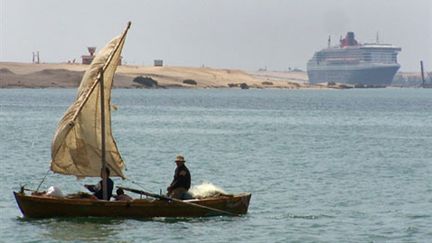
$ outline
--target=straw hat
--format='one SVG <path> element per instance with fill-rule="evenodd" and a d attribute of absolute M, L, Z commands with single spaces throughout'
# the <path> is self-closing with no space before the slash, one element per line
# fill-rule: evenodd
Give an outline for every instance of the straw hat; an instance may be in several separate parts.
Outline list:
<path fill-rule="evenodd" d="M 177 155 L 176 158 L 175 162 L 186 162 L 183 156 L 181 155 Z"/>

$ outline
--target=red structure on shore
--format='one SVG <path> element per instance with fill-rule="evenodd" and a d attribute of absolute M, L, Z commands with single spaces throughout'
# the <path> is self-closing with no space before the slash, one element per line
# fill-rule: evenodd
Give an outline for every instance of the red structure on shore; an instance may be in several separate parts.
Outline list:
<path fill-rule="evenodd" d="M 87 65 L 91 64 L 91 63 L 93 60 L 95 56 L 94 54 L 96 50 L 96 47 L 88 47 L 88 50 L 90 55 L 82 55 L 82 64 L 87 64 Z"/>

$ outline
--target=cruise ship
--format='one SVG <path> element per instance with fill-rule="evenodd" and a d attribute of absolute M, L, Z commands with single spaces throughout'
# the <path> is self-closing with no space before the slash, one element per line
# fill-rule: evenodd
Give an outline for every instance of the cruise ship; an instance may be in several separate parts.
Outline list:
<path fill-rule="evenodd" d="M 307 71 L 310 83 L 321 83 L 330 82 L 364 86 L 377 87 L 384 87 L 390 85 L 396 72 L 400 67 L 397 61 L 397 55 L 401 48 L 390 44 L 380 44 L 378 40 L 374 43 L 369 43 L 361 44 L 356 41 L 353 32 L 348 32 L 345 38 L 341 39 L 339 45 L 334 47 L 330 47 L 330 38 L 329 40 L 328 47 L 315 53 L 311 59 L 307 62 Z"/>

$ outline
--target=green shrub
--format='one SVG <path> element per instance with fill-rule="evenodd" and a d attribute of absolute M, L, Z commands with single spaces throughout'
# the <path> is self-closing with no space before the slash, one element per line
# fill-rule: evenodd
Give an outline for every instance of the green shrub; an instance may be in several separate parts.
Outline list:
<path fill-rule="evenodd" d="M 197 85 L 197 82 L 195 80 L 189 79 L 185 79 L 187 80 L 183 80 L 183 83 L 186 84 L 193 85 Z"/>
<path fill-rule="evenodd" d="M 147 77 L 139 76 L 135 78 L 134 77 L 133 82 L 134 82 L 138 83 L 148 88 L 157 87 L 158 85 L 157 81 L 150 77 Z"/>

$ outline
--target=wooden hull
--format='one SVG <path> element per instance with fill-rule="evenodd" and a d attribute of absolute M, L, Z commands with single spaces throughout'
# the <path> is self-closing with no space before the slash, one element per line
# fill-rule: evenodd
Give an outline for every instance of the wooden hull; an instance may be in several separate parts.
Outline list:
<path fill-rule="evenodd" d="M 15 198 L 22 213 L 25 217 L 36 218 L 65 217 L 110 217 L 133 218 L 170 217 L 201 217 L 223 215 L 214 211 L 191 205 L 192 203 L 225 211 L 238 215 L 247 213 L 248 208 L 251 195 L 250 193 L 244 193 L 228 197 L 186 200 L 190 204 L 156 199 L 136 199 L 132 201 L 106 201 L 90 199 L 77 199 L 57 198 L 45 196 L 27 195 L 23 193 L 14 192 Z"/>

